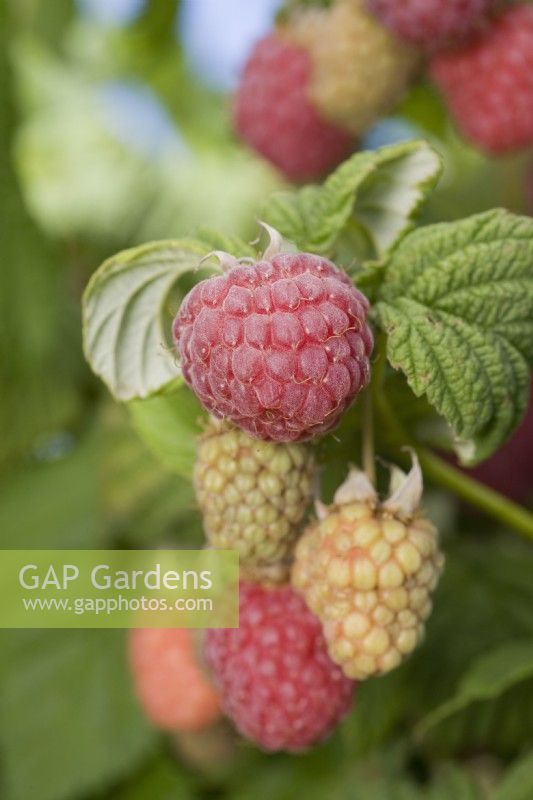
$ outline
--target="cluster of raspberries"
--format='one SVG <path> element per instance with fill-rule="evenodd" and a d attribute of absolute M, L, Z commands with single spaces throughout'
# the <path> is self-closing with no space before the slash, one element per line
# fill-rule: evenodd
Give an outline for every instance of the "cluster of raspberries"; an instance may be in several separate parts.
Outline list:
<path fill-rule="evenodd" d="M 496 0 L 335 0 L 327 7 L 305 5 L 281 16 L 275 29 L 256 45 L 244 69 L 234 102 L 234 121 L 237 134 L 292 181 L 304 181 L 323 177 L 357 147 L 357 141 L 378 119 L 392 112 L 414 81 L 426 73 L 436 83 L 460 131 L 476 146 L 489 153 L 504 153 L 533 144 L 533 7 L 527 3 L 506 7 Z"/>
<path fill-rule="evenodd" d="M 402 476 L 394 496 L 382 504 L 364 474 L 352 475 L 339 490 L 330 509 L 317 504 L 318 521 L 309 520 L 309 506 L 318 486 L 313 443 L 335 426 L 369 380 L 373 340 L 367 317 L 370 305 L 345 272 L 331 262 L 314 254 L 282 252 L 280 237 L 270 228 L 271 241 L 264 255 L 255 262 L 242 263 L 228 254 L 216 253 L 221 263 L 220 273 L 196 284 L 185 298 L 173 323 L 173 337 L 185 379 L 211 416 L 199 438 L 193 480 L 209 547 L 238 550 L 241 569 L 239 629 L 208 630 L 198 641 L 186 630 L 133 630 L 130 652 L 137 693 L 149 718 L 159 727 L 188 734 L 211 729 L 221 712 L 231 719 L 239 732 L 267 750 L 301 751 L 329 734 L 352 706 L 357 680 L 379 675 L 398 665 L 420 641 L 442 563 L 436 530 L 420 511 L 421 475 Z"/>
<path fill-rule="evenodd" d="M 152 724 L 181 736 L 211 734 L 222 714 L 229 718 L 240 733 L 267 750 L 301 751 L 328 736 L 350 710 L 360 681 L 380 676 L 399 666 L 421 642 L 444 561 L 437 530 L 422 511 L 422 476 L 415 456 L 408 476 L 392 467 L 391 495 L 383 501 L 364 472 L 353 469 L 328 507 L 318 501 L 314 442 L 334 429 L 369 381 L 373 339 L 368 320 L 369 303 L 345 272 L 329 260 L 314 254 L 282 251 L 279 235 L 270 229 L 271 241 L 263 256 L 254 261 L 216 252 L 222 267 L 216 275 L 195 285 L 184 299 L 171 329 L 183 377 L 210 416 L 198 443 L 193 481 L 209 547 L 237 550 L 241 567 L 239 628 L 210 630 L 197 636 L 186 630 L 133 630 L 130 639 L 130 660 L 138 697 Z M 327 6 L 309 5 L 285 15 L 273 33 L 258 44 L 245 69 L 235 103 L 236 128 L 242 137 L 293 180 L 303 180 L 325 174 L 349 153 L 355 141 L 378 117 L 390 111 L 426 62 L 460 127 L 472 141 L 490 152 L 503 152 L 533 142 L 533 6 L 519 4 L 503 10 L 492 0 L 335 0 Z M 314 497 L 316 519 L 308 512 Z"/>

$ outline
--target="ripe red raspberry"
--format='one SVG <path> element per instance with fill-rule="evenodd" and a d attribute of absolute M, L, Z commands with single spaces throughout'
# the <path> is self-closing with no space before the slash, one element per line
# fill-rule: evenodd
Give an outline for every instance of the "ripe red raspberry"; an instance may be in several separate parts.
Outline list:
<path fill-rule="evenodd" d="M 218 694 L 205 675 L 198 661 L 192 631 L 187 629 L 153 629 L 140 628 L 129 631 L 129 653 L 131 669 L 137 694 L 146 715 L 156 727 L 172 731 L 198 731 L 212 724 L 220 715 Z"/>
<path fill-rule="evenodd" d="M 206 408 L 218 417 L 229 419 L 256 438 L 275 441 L 301 441 L 332 429 L 369 378 L 369 357 L 373 345 L 372 334 L 366 323 L 368 301 L 353 285 L 345 273 L 325 258 L 305 253 L 292 254 L 284 253 L 248 265 L 236 264 L 224 275 L 210 278 L 197 284 L 185 298 L 173 325 L 173 336 L 181 358 L 184 377 Z"/>
<path fill-rule="evenodd" d="M 494 0 L 401 0 L 368 0 L 368 7 L 386 27 L 401 39 L 422 47 L 427 50 L 434 51 L 465 38 L 485 20 L 494 4 Z"/>
<path fill-rule="evenodd" d="M 525 147 L 533 143 L 533 5 L 524 5 L 512 8 L 502 15 L 485 31 L 461 49 L 440 54 L 431 61 L 431 74 L 442 92 L 452 115 L 463 134 L 482 150 L 495 154 Z"/>
<path fill-rule="evenodd" d="M 309 98 L 308 93 L 312 67 L 310 57 L 304 49 L 284 40 L 279 33 L 273 33 L 259 42 L 245 67 L 235 101 L 235 126 L 238 133 L 253 148 L 274 164 L 291 180 L 302 181 L 318 178 L 327 173 L 348 156 L 353 149 L 353 139 L 349 133 L 321 117 Z"/>
<path fill-rule="evenodd" d="M 299 751 L 327 736 L 349 710 L 355 686 L 329 658 L 320 624 L 290 587 L 268 589 L 252 583 L 242 582 L 240 589 L 240 625 L 239 629 L 209 630 L 205 639 L 205 655 L 220 690 L 223 709 L 234 722 L 241 734 L 255 741 L 266 750 Z"/>

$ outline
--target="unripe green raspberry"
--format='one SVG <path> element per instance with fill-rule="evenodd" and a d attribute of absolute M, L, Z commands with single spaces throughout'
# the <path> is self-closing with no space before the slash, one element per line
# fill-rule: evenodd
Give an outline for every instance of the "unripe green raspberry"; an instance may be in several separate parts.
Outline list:
<path fill-rule="evenodd" d="M 335 505 L 329 509 L 323 519 L 310 526 L 297 545 L 292 577 L 294 587 L 302 593 L 309 607 L 322 621 L 330 656 L 343 670 L 348 677 L 359 680 L 386 673 L 399 665 L 423 638 L 425 621 L 431 612 L 431 596 L 443 568 L 444 558 L 438 547 L 438 531 L 420 510 L 421 480 L 418 487 L 419 469 L 417 463 L 403 485 L 386 503 L 380 503 L 370 484 L 361 492 L 361 473 L 354 475 L 337 494 Z M 410 499 L 405 503 L 406 492 Z"/>
<path fill-rule="evenodd" d="M 415 48 L 398 40 L 371 15 L 366 7 L 366 0 L 337 0 L 330 9 L 311 8 L 294 15 L 284 30 L 288 39 L 307 50 L 311 58 L 313 70 L 309 94 L 315 106 L 324 117 L 357 135 L 362 134 L 381 117 L 391 112 L 402 98 L 416 74 L 420 63 L 420 54 Z"/>
<path fill-rule="evenodd" d="M 235 549 L 239 552 L 242 566 L 252 570 L 265 569 L 269 580 L 283 580 L 287 575 L 288 561 L 312 496 L 314 467 L 314 459 L 309 448 L 302 444 L 281 444 L 253 439 L 242 431 L 227 424 L 217 422 L 211 424 L 199 442 L 194 473 L 194 483 L 207 537 L 212 547 Z"/>

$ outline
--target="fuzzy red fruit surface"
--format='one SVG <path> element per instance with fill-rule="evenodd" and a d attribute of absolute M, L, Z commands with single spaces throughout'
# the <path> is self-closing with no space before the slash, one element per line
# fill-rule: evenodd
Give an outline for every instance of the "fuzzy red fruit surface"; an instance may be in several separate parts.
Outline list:
<path fill-rule="evenodd" d="M 131 629 L 129 636 L 129 650 L 130 664 L 137 695 L 147 717 L 158 728 L 173 731 L 198 731 L 212 724 L 220 715 L 218 694 L 207 678 L 198 662 L 192 631 L 187 629 L 139 629 Z"/>
<path fill-rule="evenodd" d="M 245 67 L 235 99 L 234 117 L 236 131 L 250 146 L 273 164 L 291 180 L 299 182 L 323 177 L 353 151 L 353 138 L 348 132 L 321 117 L 308 96 L 312 67 L 310 56 L 304 49 L 285 41 L 274 33 L 259 42 Z"/>
<path fill-rule="evenodd" d="M 370 372 L 369 359 L 373 345 L 372 335 L 367 323 L 368 301 L 353 285 L 347 275 L 328 260 L 311 254 L 278 254 L 270 260 L 235 267 L 224 275 L 211 278 L 197 284 L 185 298 L 173 326 L 174 341 L 181 357 L 183 376 L 205 407 L 217 417 L 231 420 L 255 438 L 274 441 L 301 441 L 332 429 L 360 390 L 367 384 Z"/>
<path fill-rule="evenodd" d="M 511 8 L 503 14 L 485 31 L 461 49 L 440 54 L 432 60 L 431 75 L 441 90 L 458 127 L 464 135 L 482 150 L 496 154 L 527 147 L 533 143 L 533 5 L 523 5 Z"/>
<path fill-rule="evenodd" d="M 494 0 L 400 0 L 369 0 L 368 7 L 386 27 L 399 38 L 430 51 L 434 51 L 466 38 L 488 15 L 494 5 Z"/>
<path fill-rule="evenodd" d="M 205 654 L 220 692 L 223 709 L 233 721 L 242 735 L 253 740 L 266 750 L 300 751 L 328 735 L 350 708 L 355 686 L 329 658 L 320 623 L 297 594 L 289 587 L 269 589 L 244 581 L 240 588 L 240 627 L 236 629 L 220 629 L 207 631 L 205 639 Z"/>

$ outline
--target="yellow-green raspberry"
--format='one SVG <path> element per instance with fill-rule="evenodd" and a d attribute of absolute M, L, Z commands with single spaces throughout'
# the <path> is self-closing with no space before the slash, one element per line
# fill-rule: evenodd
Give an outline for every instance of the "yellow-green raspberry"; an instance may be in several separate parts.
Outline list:
<path fill-rule="evenodd" d="M 310 8 L 295 14 L 285 28 L 286 37 L 309 52 L 313 68 L 309 94 L 315 106 L 324 117 L 357 135 L 362 134 L 381 117 L 393 111 L 418 73 L 420 55 L 416 48 L 397 39 L 371 15 L 366 7 L 366 0 L 337 0 L 331 9 Z"/>
<path fill-rule="evenodd" d="M 411 472 L 387 501 L 380 503 L 374 490 L 363 474 L 354 472 L 337 494 L 334 505 L 328 509 L 322 508 L 323 519 L 311 524 L 298 543 L 292 573 L 293 587 L 303 595 L 310 609 L 321 619 L 331 658 L 342 667 L 348 677 L 359 680 L 386 673 L 396 667 L 413 651 L 424 635 L 425 621 L 432 610 L 431 595 L 437 584 L 445 560 L 438 546 L 438 532 L 420 509 L 422 486 L 420 470 L 416 461 Z"/>
<path fill-rule="evenodd" d="M 304 444 L 281 444 L 256 440 L 229 424 L 216 422 L 211 424 L 199 441 L 194 472 L 194 483 L 197 497 L 203 516 L 204 528 L 210 545 L 216 548 L 229 548 L 238 550 L 243 569 L 267 568 L 267 574 L 286 580 L 289 562 L 296 539 L 301 529 L 313 493 L 314 461 L 311 449 Z"/>

